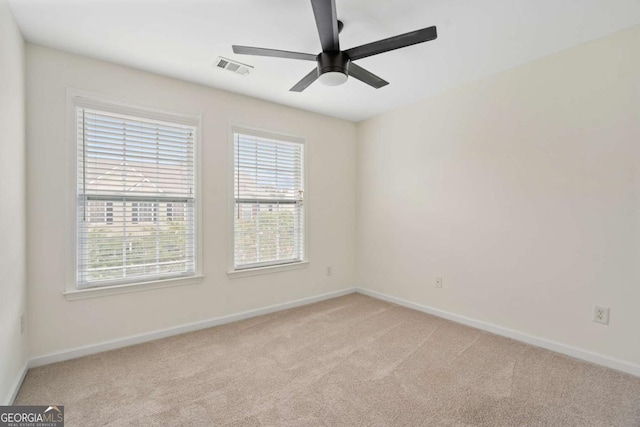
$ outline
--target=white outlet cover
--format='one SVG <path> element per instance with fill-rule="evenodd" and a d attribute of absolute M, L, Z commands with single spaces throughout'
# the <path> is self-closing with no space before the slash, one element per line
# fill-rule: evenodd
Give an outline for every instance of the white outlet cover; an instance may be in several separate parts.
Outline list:
<path fill-rule="evenodd" d="M 596 306 L 594 308 L 593 317 L 593 321 L 599 323 L 607 325 L 609 324 L 609 314 L 610 310 L 608 307 Z"/>

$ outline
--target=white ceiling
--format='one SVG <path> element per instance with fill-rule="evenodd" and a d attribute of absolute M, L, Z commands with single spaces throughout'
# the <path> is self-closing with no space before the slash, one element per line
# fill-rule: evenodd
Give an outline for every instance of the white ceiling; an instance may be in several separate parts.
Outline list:
<path fill-rule="evenodd" d="M 437 25 L 439 36 L 437 40 L 363 59 L 357 63 L 390 82 L 386 87 L 376 90 L 352 78 L 344 86 L 328 87 L 317 82 L 301 93 L 293 93 L 288 90 L 314 67 L 313 62 L 237 55 L 232 53 L 231 45 L 236 44 L 305 52 L 316 54 L 321 50 L 310 0 L 8 0 L 18 23 L 28 42 L 89 56 L 345 119 L 359 121 L 437 93 L 640 23 L 640 0 L 336 0 L 338 16 L 346 25 L 340 36 L 341 48 L 345 49 L 432 25 Z M 246 78 L 214 67 L 216 56 L 228 57 L 256 67 Z"/>

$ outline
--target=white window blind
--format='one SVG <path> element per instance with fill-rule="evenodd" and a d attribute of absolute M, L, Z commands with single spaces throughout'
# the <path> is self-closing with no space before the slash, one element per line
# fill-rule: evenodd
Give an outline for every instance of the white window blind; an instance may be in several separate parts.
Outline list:
<path fill-rule="evenodd" d="M 162 121 L 76 106 L 77 128 L 77 288 L 84 288 L 156 280 L 194 275 L 196 271 L 196 183 L 195 156 L 196 126 Z"/>
<path fill-rule="evenodd" d="M 304 147 L 303 143 L 274 139 L 248 133 L 234 132 L 234 161 L 235 165 L 234 184 L 235 211 L 234 220 L 234 266 L 236 270 L 257 267 L 299 262 L 304 259 Z"/>

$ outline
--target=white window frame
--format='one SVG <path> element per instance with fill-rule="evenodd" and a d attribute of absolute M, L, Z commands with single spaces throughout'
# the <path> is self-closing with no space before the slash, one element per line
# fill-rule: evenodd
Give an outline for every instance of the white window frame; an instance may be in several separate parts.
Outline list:
<path fill-rule="evenodd" d="M 309 160 L 308 145 L 305 138 L 284 132 L 263 129 L 231 123 L 229 127 L 228 146 L 228 241 L 228 259 L 227 274 L 229 278 L 237 278 L 307 268 L 309 264 L 309 222 L 308 218 L 310 194 L 309 190 L 308 169 Z M 300 261 L 282 264 L 235 269 L 235 185 L 234 181 L 235 167 L 235 141 L 234 134 L 240 133 L 277 140 L 302 144 L 304 148 L 303 163 L 304 202 L 303 217 L 303 259 Z"/>
<path fill-rule="evenodd" d="M 67 227 L 66 257 L 67 261 L 65 290 L 63 292 L 67 300 L 71 301 L 169 287 L 201 283 L 204 277 L 202 261 L 202 190 L 201 169 L 202 115 L 188 115 L 132 104 L 113 97 L 72 88 L 67 88 L 67 149 L 68 167 L 67 216 L 68 220 Z M 189 276 L 89 288 L 77 288 L 77 225 L 78 210 L 77 185 L 78 150 L 76 128 L 77 121 L 76 112 L 77 107 L 89 108 L 162 121 L 180 123 L 196 127 L 195 153 L 195 178 L 196 182 L 195 203 L 195 247 L 196 265 L 195 274 Z"/>

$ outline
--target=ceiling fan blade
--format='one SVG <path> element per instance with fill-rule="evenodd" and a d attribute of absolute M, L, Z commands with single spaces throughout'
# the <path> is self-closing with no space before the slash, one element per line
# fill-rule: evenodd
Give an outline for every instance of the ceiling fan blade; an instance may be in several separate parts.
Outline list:
<path fill-rule="evenodd" d="M 253 47 L 232 45 L 233 53 L 239 54 L 260 56 L 275 57 L 293 59 L 313 61 L 317 61 L 317 56 L 312 54 L 302 53 L 272 49 Z"/>
<path fill-rule="evenodd" d="M 301 92 L 304 90 L 319 77 L 317 68 L 315 68 L 291 88 L 290 91 L 297 92 Z"/>
<path fill-rule="evenodd" d="M 340 51 L 339 42 L 339 31 L 335 0 L 311 0 L 312 6 L 323 51 Z"/>
<path fill-rule="evenodd" d="M 424 42 L 433 40 L 437 38 L 436 26 L 430 27 L 392 37 L 364 45 L 349 49 L 345 51 L 351 60 L 355 60 L 360 59 L 381 53 L 405 47 Z"/>
<path fill-rule="evenodd" d="M 389 84 L 389 83 L 381 78 L 361 67 L 353 63 L 350 63 L 348 69 L 349 75 L 377 89 L 378 89 Z"/>

